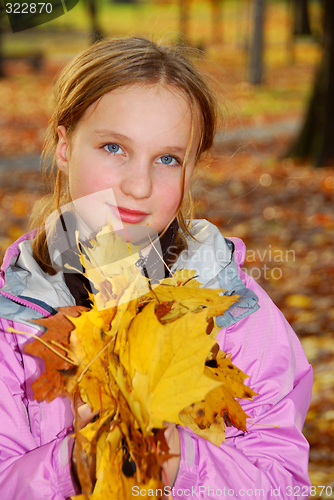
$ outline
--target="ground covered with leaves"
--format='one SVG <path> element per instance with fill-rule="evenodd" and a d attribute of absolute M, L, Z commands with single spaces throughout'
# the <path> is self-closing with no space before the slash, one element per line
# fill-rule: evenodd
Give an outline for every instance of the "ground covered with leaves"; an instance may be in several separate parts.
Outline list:
<path fill-rule="evenodd" d="M 334 266 L 333 262 L 334 248 L 334 168 L 313 169 L 309 164 L 300 164 L 284 158 L 289 144 L 293 138 L 286 122 L 300 120 L 307 88 L 312 80 L 314 66 L 303 62 L 291 67 L 280 65 L 267 74 L 265 87 L 257 90 L 244 81 L 243 71 L 226 58 L 225 71 L 231 76 L 226 87 L 232 100 L 244 114 L 232 120 L 227 128 L 226 140 L 220 135 L 216 145 L 217 158 L 210 169 L 204 169 L 194 185 L 197 217 L 209 219 L 219 227 L 224 235 L 241 237 L 247 246 L 245 268 L 264 288 L 283 312 L 297 333 L 314 368 L 315 379 L 312 403 L 308 415 L 304 432 L 311 445 L 310 462 L 310 474 L 314 486 L 324 485 L 334 487 L 334 312 Z M 8 66 L 8 77 L 0 82 L 0 91 L 6 98 L 0 112 L 0 130 L 2 138 L 0 149 L 0 261 L 7 246 L 27 230 L 27 219 L 34 203 L 44 193 L 38 168 L 12 169 L 17 155 L 40 154 L 49 111 L 47 102 L 56 66 L 49 62 L 41 74 L 34 74 L 25 64 Z M 263 133 L 252 139 L 246 132 L 256 125 Z M 244 132 L 231 139 L 227 132 L 233 128 Z M 275 128 L 268 131 L 273 123 Z"/>

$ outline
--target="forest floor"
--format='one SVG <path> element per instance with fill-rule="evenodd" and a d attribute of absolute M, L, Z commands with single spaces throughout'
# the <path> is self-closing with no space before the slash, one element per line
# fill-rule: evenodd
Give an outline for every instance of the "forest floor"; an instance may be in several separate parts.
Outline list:
<path fill-rule="evenodd" d="M 309 360 L 313 366 L 315 378 L 312 403 L 307 417 L 304 433 L 311 446 L 309 470 L 313 485 L 329 487 L 320 495 L 320 488 L 312 498 L 334 498 L 334 400 L 334 213 L 334 166 L 319 169 L 284 158 L 302 119 L 302 101 L 306 95 L 304 85 L 311 84 L 314 66 L 303 63 L 289 67 L 280 66 L 267 75 L 265 88 L 257 90 L 244 81 L 240 70 L 227 60 L 225 71 L 232 76 L 226 87 L 229 98 L 239 110 L 228 120 L 225 134 L 220 131 L 216 138 L 215 159 L 210 168 L 203 167 L 194 186 L 197 218 L 206 218 L 218 226 L 226 237 L 235 236 L 242 238 L 248 247 L 244 267 L 269 294 L 298 334 Z M 0 91 L 3 103 L 0 113 L 0 262 L 6 248 L 28 229 L 27 220 L 35 201 L 44 193 L 38 163 L 49 113 L 48 99 L 53 77 L 60 66 L 49 60 L 41 73 L 34 73 L 23 63 L 7 64 L 7 78 L 0 81 Z"/>

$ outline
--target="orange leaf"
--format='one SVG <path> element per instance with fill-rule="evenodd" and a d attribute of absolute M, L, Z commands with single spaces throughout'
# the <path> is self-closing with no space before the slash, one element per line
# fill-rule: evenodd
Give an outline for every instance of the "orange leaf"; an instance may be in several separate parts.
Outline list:
<path fill-rule="evenodd" d="M 42 358 L 45 364 L 45 370 L 41 376 L 31 385 L 34 392 L 34 398 L 40 401 L 44 400 L 49 402 L 59 396 L 68 395 L 64 389 L 67 376 L 72 376 L 77 370 L 70 358 L 68 362 L 54 352 L 39 341 L 36 340 L 25 347 L 25 352 L 31 355 L 37 356 Z M 69 346 L 69 340 L 71 332 L 74 328 L 73 324 L 66 316 L 78 317 L 82 311 L 87 311 L 88 309 L 82 306 L 61 307 L 58 313 L 52 316 L 32 321 L 47 328 L 47 330 L 41 337 L 43 341 L 48 343 L 63 356 L 67 357 L 66 350 Z M 64 346 L 63 350 L 60 346 Z M 54 342 L 58 343 L 55 346 Z"/>

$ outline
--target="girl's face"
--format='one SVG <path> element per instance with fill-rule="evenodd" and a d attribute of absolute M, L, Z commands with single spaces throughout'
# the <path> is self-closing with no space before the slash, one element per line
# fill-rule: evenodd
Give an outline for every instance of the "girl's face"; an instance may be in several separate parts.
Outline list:
<path fill-rule="evenodd" d="M 153 85 L 136 86 L 119 88 L 106 94 L 88 108 L 80 120 L 70 140 L 63 125 L 58 127 L 57 167 L 68 176 L 71 196 L 79 214 L 91 230 L 96 232 L 111 220 L 120 226 L 125 225 L 150 226 L 160 233 L 171 220 L 177 209 L 181 196 L 181 167 L 191 136 L 192 115 L 189 102 L 184 94 L 169 86 Z M 195 158 L 200 139 L 199 120 L 196 112 L 193 117 L 194 129 L 192 144 L 185 174 L 185 192 L 188 187 L 195 164 Z M 82 197 L 78 204 L 74 202 Z"/>

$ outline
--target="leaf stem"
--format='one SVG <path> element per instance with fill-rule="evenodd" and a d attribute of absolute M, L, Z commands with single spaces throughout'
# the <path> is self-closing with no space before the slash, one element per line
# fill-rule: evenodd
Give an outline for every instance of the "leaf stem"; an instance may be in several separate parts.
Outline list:
<path fill-rule="evenodd" d="M 89 362 L 81 373 L 77 380 L 78 385 L 81 381 L 84 375 L 88 370 L 91 365 L 102 353 L 108 346 L 111 342 L 115 340 L 115 339 L 113 336 L 107 343 L 96 355 L 93 359 Z"/>
<path fill-rule="evenodd" d="M 246 423 L 250 425 L 255 425 L 259 426 L 270 427 L 279 428 L 280 426 L 276 424 L 264 424 L 251 422 L 247 421 Z M 245 397 L 244 399 L 246 399 Z"/>
<path fill-rule="evenodd" d="M 54 340 L 51 340 L 50 343 L 58 347 L 66 352 L 71 358 L 75 363 L 75 359 L 73 354 L 70 350 L 66 348 L 60 343 Z M 77 364 L 79 364 L 78 362 Z"/>
<path fill-rule="evenodd" d="M 57 350 L 52 347 L 46 342 L 39 337 L 33 334 L 32 333 L 19 331 L 11 327 L 7 327 L 7 332 L 12 333 L 24 335 L 29 335 L 42 343 L 42 344 L 53 352 L 65 361 L 76 366 L 78 366 L 78 364 L 66 357 L 60 354 Z"/>

